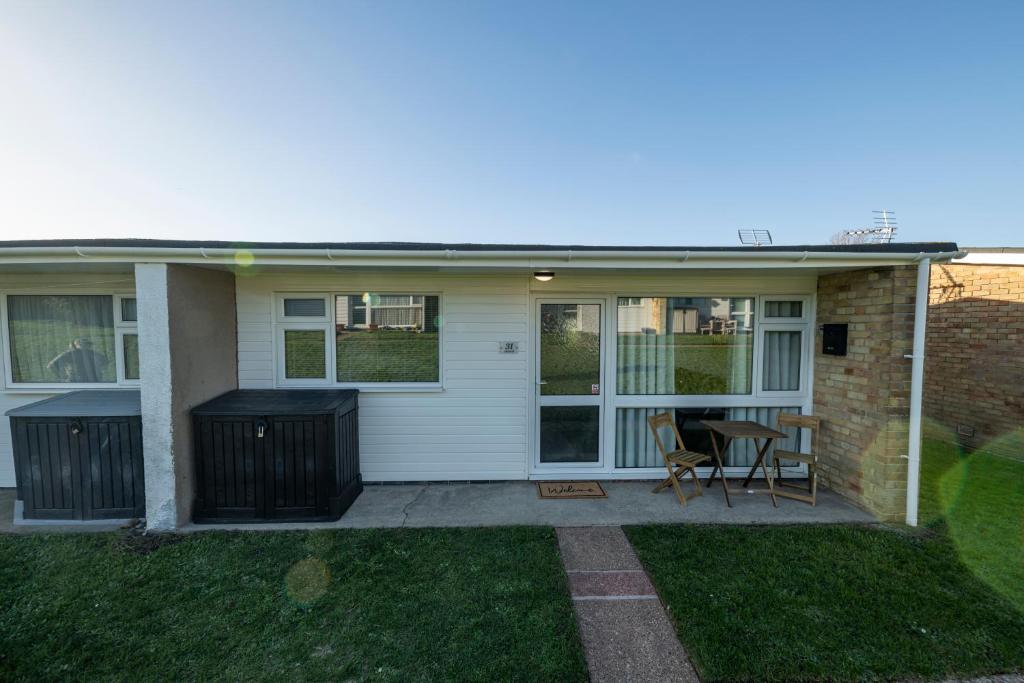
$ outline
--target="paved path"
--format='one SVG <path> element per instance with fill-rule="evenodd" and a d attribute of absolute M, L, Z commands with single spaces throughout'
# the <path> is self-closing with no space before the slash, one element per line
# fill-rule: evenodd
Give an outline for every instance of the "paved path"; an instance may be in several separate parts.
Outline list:
<path fill-rule="evenodd" d="M 558 541 L 572 596 L 590 675 L 592 681 L 675 681 L 695 683 L 699 680 L 649 579 L 620 527 L 557 528 Z"/>

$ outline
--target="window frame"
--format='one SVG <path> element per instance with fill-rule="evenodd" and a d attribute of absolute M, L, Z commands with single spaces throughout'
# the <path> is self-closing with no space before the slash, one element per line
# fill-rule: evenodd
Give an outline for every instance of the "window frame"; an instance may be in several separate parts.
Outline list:
<path fill-rule="evenodd" d="M 797 296 L 775 295 L 765 295 L 761 297 L 761 310 L 765 312 L 761 317 L 763 323 L 767 324 L 774 323 L 807 323 L 810 319 L 810 297 L 803 295 Z M 770 302 L 797 302 L 801 302 L 801 316 L 796 317 L 767 316 L 767 304 Z"/>
<path fill-rule="evenodd" d="M 808 383 L 810 352 L 810 325 L 805 322 L 792 322 L 790 323 L 767 323 L 760 325 L 757 333 L 759 338 L 758 346 L 760 350 L 755 360 L 757 383 L 754 394 L 763 397 L 796 398 L 802 398 L 808 394 Z M 766 347 L 765 335 L 772 331 L 801 333 L 800 384 L 798 390 L 767 390 L 763 389 L 764 377 L 764 351 Z"/>
<path fill-rule="evenodd" d="M 278 322 L 283 324 L 298 323 L 311 323 L 318 322 L 323 323 L 330 322 L 333 317 L 331 310 L 331 303 L 332 295 L 324 292 L 317 292 L 313 293 L 284 293 L 276 298 L 275 309 L 276 314 L 275 318 Z M 321 299 L 324 303 L 325 314 L 322 316 L 289 316 L 285 314 L 285 299 Z"/>
<path fill-rule="evenodd" d="M 320 388 L 355 389 L 365 392 L 429 393 L 443 391 L 445 383 L 444 343 L 445 337 L 445 297 L 443 292 L 434 290 L 408 289 L 373 289 L 371 293 L 380 295 L 433 296 L 438 297 L 438 314 L 442 322 L 438 327 L 438 381 L 432 382 L 337 382 L 336 343 L 336 297 L 357 295 L 363 293 L 349 288 L 336 290 L 312 292 L 280 291 L 274 293 L 273 340 L 273 353 L 275 386 L 293 388 L 303 387 Z M 283 329 L 299 329 L 303 330 L 324 329 L 326 337 L 326 365 L 327 377 L 323 380 L 299 379 L 288 379 L 284 377 L 285 365 Z M 304 322 L 295 317 L 285 317 L 283 300 L 287 298 L 312 298 L 323 297 L 326 303 L 326 316 L 309 320 Z"/>
<path fill-rule="evenodd" d="M 114 290 L 84 287 L 71 292 L 60 288 L 35 288 L 4 290 L 0 292 L 0 362 L 3 368 L 3 386 L 4 390 L 45 393 L 62 393 L 85 389 L 113 389 L 139 386 L 141 380 L 127 379 L 124 372 L 124 363 L 123 334 L 137 333 L 137 321 L 122 321 L 121 316 L 121 298 L 137 298 L 136 293 L 123 289 Z M 8 296 L 111 296 L 113 328 L 115 353 L 115 380 L 111 382 L 14 382 L 11 358 L 10 320 L 8 314 Z"/>
<path fill-rule="evenodd" d="M 664 471 L 663 467 L 620 468 L 615 466 L 616 452 L 616 419 L 619 409 L 634 408 L 674 409 L 679 408 L 750 408 L 771 407 L 787 408 L 798 407 L 803 415 L 813 415 L 813 395 L 814 356 L 815 295 L 811 293 L 765 295 L 722 288 L 725 292 L 690 292 L 685 289 L 666 291 L 662 288 L 649 288 L 639 293 L 636 288 L 608 294 L 610 303 L 624 297 L 721 297 L 754 299 L 752 339 L 751 390 L 748 394 L 704 395 L 658 395 L 654 394 L 618 395 L 617 365 L 618 361 L 618 315 L 607 315 L 609 342 L 606 370 L 608 381 L 616 384 L 607 395 L 603 428 L 605 432 L 604 446 L 608 454 L 606 472 L 625 479 L 647 479 Z M 801 365 L 801 392 L 762 392 L 763 328 L 775 329 L 776 325 L 798 327 L 804 332 Z M 802 318 L 764 318 L 765 302 L 770 300 L 802 301 Z M 745 476 L 749 467 L 726 466 L 727 476 Z M 806 473 L 806 466 L 802 464 L 794 467 L 783 467 L 783 472 L 789 474 Z M 801 439 L 801 450 L 806 452 L 809 447 L 806 439 Z M 703 476 L 711 467 L 698 467 Z"/>

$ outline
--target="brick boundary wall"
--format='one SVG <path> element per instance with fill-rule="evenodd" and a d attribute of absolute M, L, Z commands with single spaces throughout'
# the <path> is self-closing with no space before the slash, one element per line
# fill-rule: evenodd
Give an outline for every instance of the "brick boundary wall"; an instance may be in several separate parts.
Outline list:
<path fill-rule="evenodd" d="M 1019 458 L 1024 424 L 1024 265 L 936 264 L 931 269 L 925 379 L 924 412 L 928 437 L 959 444 L 969 450 L 984 446 L 994 452 Z M 1017 442 L 1008 437 L 1016 431 Z"/>
<path fill-rule="evenodd" d="M 814 353 L 814 414 L 822 418 L 819 465 L 820 482 L 885 521 L 905 520 L 909 404 L 912 362 L 904 357 L 912 351 L 917 266 L 871 268 L 819 276 L 817 291 L 817 326 Z M 846 357 L 823 355 L 820 326 L 826 323 L 848 324 L 848 348 Z"/>

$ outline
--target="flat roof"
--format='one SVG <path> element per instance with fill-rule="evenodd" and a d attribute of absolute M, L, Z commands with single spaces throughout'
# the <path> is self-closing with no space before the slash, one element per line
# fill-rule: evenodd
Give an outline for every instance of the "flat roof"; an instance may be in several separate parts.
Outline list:
<path fill-rule="evenodd" d="M 0 250 L 60 247 L 139 249 L 176 249 L 315 250 L 359 251 L 376 252 L 398 251 L 519 252 L 723 252 L 750 253 L 785 252 L 899 254 L 940 253 L 957 252 L 958 248 L 955 242 L 917 242 L 893 243 L 794 245 L 747 246 L 743 245 L 713 246 L 689 246 L 585 245 L 450 243 L 420 242 L 262 242 L 105 238 L 98 239 L 17 240 L 0 241 Z"/>

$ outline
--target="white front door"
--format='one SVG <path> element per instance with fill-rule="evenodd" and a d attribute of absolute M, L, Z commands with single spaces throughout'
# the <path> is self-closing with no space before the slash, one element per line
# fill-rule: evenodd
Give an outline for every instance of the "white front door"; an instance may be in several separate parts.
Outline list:
<path fill-rule="evenodd" d="M 604 405 L 604 348 L 602 337 L 603 300 L 587 299 L 538 299 L 536 304 L 535 381 L 537 415 L 534 441 L 535 469 L 544 471 L 563 470 L 601 469 L 603 465 L 602 425 Z"/>

